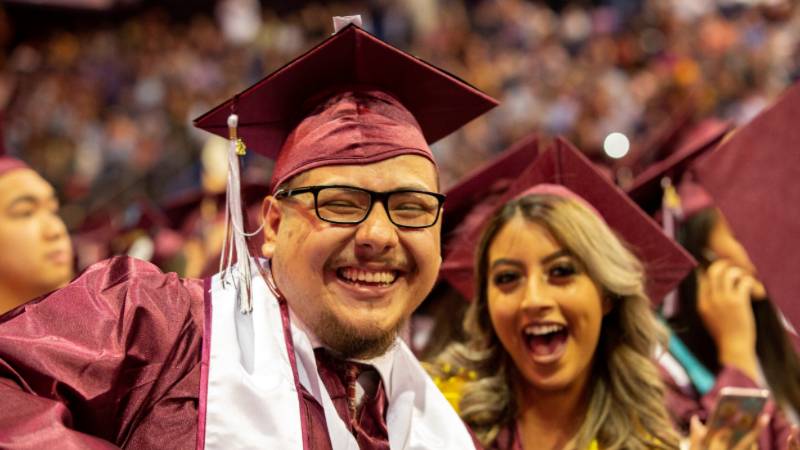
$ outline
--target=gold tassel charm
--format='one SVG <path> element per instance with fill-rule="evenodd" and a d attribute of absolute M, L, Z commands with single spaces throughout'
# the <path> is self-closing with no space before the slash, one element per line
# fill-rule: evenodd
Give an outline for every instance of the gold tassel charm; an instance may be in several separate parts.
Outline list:
<path fill-rule="evenodd" d="M 247 148 L 243 140 L 238 137 L 238 116 L 234 114 L 231 114 L 228 119 L 229 137 L 230 140 L 235 143 L 235 151 L 237 156 L 245 156 Z"/>

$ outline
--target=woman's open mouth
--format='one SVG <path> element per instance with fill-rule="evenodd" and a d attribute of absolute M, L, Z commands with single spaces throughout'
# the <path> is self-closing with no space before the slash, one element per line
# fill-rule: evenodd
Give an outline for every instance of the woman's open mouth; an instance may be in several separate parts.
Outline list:
<path fill-rule="evenodd" d="M 527 326 L 523 331 L 523 338 L 531 354 L 533 360 L 538 363 L 545 364 L 549 364 L 558 361 L 564 353 L 566 349 L 568 334 L 568 329 L 564 324 L 550 323 L 541 323 Z"/>

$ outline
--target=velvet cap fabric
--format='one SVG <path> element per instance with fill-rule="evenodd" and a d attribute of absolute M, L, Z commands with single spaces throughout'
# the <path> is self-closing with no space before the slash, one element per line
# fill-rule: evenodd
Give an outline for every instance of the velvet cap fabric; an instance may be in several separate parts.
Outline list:
<path fill-rule="evenodd" d="M 463 252 L 456 248 L 461 242 L 460 236 L 480 227 L 496 208 L 498 203 L 515 180 L 539 155 L 539 137 L 535 134 L 530 134 L 513 144 L 492 160 L 468 174 L 458 183 L 446 191 L 447 200 L 443 216 L 443 245 L 446 265 L 441 266 L 440 276 L 464 296 L 469 299 L 472 291 L 472 260 L 447 257 L 453 252 Z"/>
<path fill-rule="evenodd" d="M 227 118 L 232 112 L 239 116 L 238 135 L 251 150 L 277 160 L 270 183 L 271 191 L 293 176 L 317 166 L 372 163 L 403 154 L 415 154 L 434 160 L 428 145 L 442 138 L 498 104 L 495 100 L 454 76 L 383 42 L 352 23 L 275 72 L 195 120 L 195 126 L 227 138 L 228 134 Z"/>
<path fill-rule="evenodd" d="M 663 233 L 656 223 L 641 210 L 625 194 L 598 171 L 588 159 L 563 138 L 556 138 L 552 147 L 538 157 L 507 191 L 502 202 L 497 203 L 495 211 L 511 199 L 517 198 L 520 194 L 540 184 L 556 184 L 562 186 L 583 199 L 601 213 L 601 218 L 620 236 L 641 260 L 646 270 L 646 288 L 652 302 L 657 305 L 667 293 L 671 291 L 695 265 L 693 258 Z M 472 269 L 479 240 L 490 214 L 479 226 L 470 230 L 464 230 L 458 244 L 443 263 L 443 276 L 448 280 L 452 277 L 461 277 L 459 285 L 466 286 L 464 279 L 467 266 Z M 469 300 L 473 298 L 474 281 L 467 292 L 461 291 Z"/>
<path fill-rule="evenodd" d="M 672 184 L 676 186 L 681 199 L 682 217 L 687 217 L 704 208 L 712 205 L 711 198 L 694 182 L 690 173 L 693 162 L 700 156 L 715 148 L 732 129 L 732 123 L 714 118 L 710 118 L 702 121 L 686 132 L 686 135 L 676 147 L 662 159 L 653 163 L 638 175 L 631 186 L 627 191 L 630 197 L 643 209 L 648 213 L 652 215 L 661 208 L 663 192 L 662 179 L 669 178 Z"/>
<path fill-rule="evenodd" d="M 695 170 L 699 181 L 711 195 L 729 223 L 736 237 L 746 249 L 768 291 L 769 295 L 796 329 L 800 323 L 800 304 L 797 300 L 800 284 L 797 271 L 800 266 L 800 163 L 800 127 L 797 123 L 800 112 L 800 83 L 795 83 L 774 104 L 738 130 L 717 149 L 697 162 Z"/>

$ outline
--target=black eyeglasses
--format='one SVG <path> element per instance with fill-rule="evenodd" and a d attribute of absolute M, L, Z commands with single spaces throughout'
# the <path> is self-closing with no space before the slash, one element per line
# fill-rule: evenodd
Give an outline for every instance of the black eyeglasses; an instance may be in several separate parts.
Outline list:
<path fill-rule="evenodd" d="M 386 192 L 376 192 L 352 186 L 331 185 L 329 186 L 311 186 L 279 191 L 275 193 L 274 197 L 279 199 L 306 193 L 313 193 L 315 210 L 319 219 L 333 224 L 357 224 L 363 222 L 369 215 L 376 200 L 382 203 L 391 222 L 398 227 L 411 228 L 426 228 L 434 225 L 438 220 L 441 208 L 446 196 L 442 194 L 430 192 L 413 190 L 398 190 Z"/>

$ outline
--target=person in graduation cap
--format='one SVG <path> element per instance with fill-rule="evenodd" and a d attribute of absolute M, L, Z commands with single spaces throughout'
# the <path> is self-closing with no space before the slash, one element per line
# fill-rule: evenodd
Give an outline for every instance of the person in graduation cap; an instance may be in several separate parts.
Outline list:
<path fill-rule="evenodd" d="M 395 332 L 433 286 L 440 263 L 439 234 L 443 196 L 438 193 L 438 174 L 429 145 L 497 104 L 494 100 L 456 78 L 378 40 L 351 23 L 324 42 L 196 121 L 199 127 L 230 136 L 230 252 L 241 261 L 209 280 L 181 279 L 137 260 L 121 257 L 91 267 L 67 287 L 1 319 L 0 338 L 0 448 L 108 448 L 453 449 L 475 448 L 471 435 Z M 264 200 L 264 260 L 248 261 L 241 209 L 236 209 L 237 155 L 244 147 L 277 158 L 271 182 L 272 194 Z"/>
<path fill-rule="evenodd" d="M 439 367 L 462 368 L 469 374 L 461 387 L 460 414 L 485 446 L 492 449 L 612 449 L 677 448 L 678 440 L 663 402 L 664 389 L 657 367 L 651 359 L 661 331 L 650 309 L 650 301 L 660 299 L 693 267 L 692 259 L 662 233 L 660 229 L 568 143 L 558 138 L 511 186 L 500 205 L 471 230 L 464 230 L 460 244 L 444 263 L 453 267 L 473 262 L 474 297 L 464 323 L 469 339 L 465 344 L 455 344 L 439 357 Z M 449 264 L 452 257 L 462 264 Z"/>
<path fill-rule="evenodd" d="M 662 312 L 671 330 L 668 351 L 659 357 L 668 388 L 667 401 L 676 423 L 686 430 L 693 415 L 705 420 L 713 409 L 722 388 L 729 387 L 768 387 L 779 408 L 772 412 L 772 419 L 759 440 L 760 449 L 787 448 L 791 421 L 795 422 L 800 406 L 800 361 L 781 311 L 793 312 L 793 296 L 781 303 L 771 286 L 782 288 L 784 281 L 772 274 L 774 266 L 789 263 L 777 251 L 789 258 L 796 258 L 791 251 L 777 250 L 775 246 L 785 246 L 788 239 L 777 244 L 773 236 L 787 236 L 793 227 L 783 220 L 791 211 L 768 214 L 770 226 L 760 228 L 757 238 L 746 245 L 740 240 L 760 217 L 754 210 L 769 207 L 771 195 L 752 184 L 771 180 L 770 190 L 784 185 L 790 193 L 797 180 L 786 179 L 780 168 L 790 163 L 791 154 L 783 155 L 792 141 L 800 143 L 800 137 L 786 125 L 784 117 L 791 117 L 800 105 L 800 90 L 794 88 L 777 104 L 731 135 L 729 125 L 708 120 L 697 129 L 696 137 L 639 176 L 630 193 L 639 204 L 658 204 L 662 184 L 666 186 L 661 218 L 673 228 L 677 240 L 701 263 L 699 268 L 683 281 Z M 727 173 L 721 188 L 719 173 L 731 171 L 731 161 L 744 157 L 758 169 L 747 168 L 742 174 Z M 706 183 L 716 190 L 715 194 L 697 180 L 705 167 Z M 751 259 L 754 252 L 762 255 L 760 265 Z M 729 217 L 735 217 L 740 232 L 735 232 Z M 782 209 L 786 206 L 778 202 L 777 208 Z M 742 204 L 749 200 L 749 210 Z M 757 147 L 759 157 L 751 150 Z"/>
<path fill-rule="evenodd" d="M 71 241 L 65 225 L 58 213 L 59 203 L 53 187 L 25 163 L 15 158 L 6 156 L 0 150 L 0 315 L 30 300 L 67 284 L 73 276 L 73 254 Z"/>

